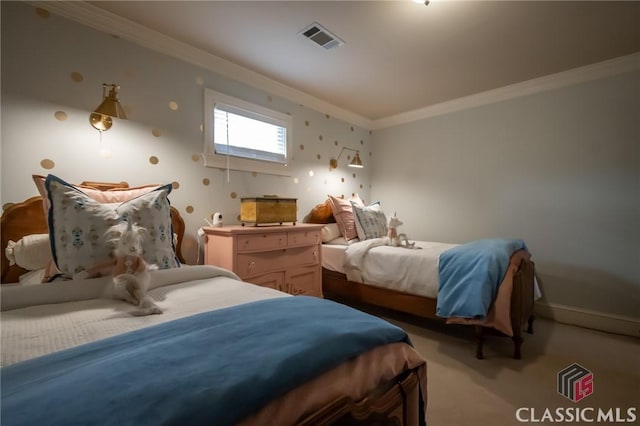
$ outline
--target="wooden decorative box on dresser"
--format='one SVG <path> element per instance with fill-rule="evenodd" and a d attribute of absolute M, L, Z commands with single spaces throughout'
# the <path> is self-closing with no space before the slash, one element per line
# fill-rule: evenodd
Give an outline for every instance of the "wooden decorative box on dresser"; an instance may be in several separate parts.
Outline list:
<path fill-rule="evenodd" d="M 306 224 L 261 227 L 237 226 L 213 227 L 204 227 L 205 251 L 205 264 L 222 267 L 234 271 L 242 280 L 255 284 L 276 289 L 295 295 L 301 294 L 322 297 L 321 230 L 324 225 Z"/>

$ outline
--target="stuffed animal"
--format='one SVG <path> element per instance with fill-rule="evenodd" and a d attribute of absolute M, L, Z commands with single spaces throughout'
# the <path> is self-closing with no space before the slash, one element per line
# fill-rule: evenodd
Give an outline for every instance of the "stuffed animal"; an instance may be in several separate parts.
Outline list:
<path fill-rule="evenodd" d="M 142 256 L 143 251 L 142 246 L 143 237 L 146 233 L 146 229 L 132 224 L 129 220 L 125 220 L 119 224 L 113 226 L 106 232 L 111 238 L 107 241 L 115 245 L 112 273 L 114 296 L 139 307 L 140 309 L 131 313 L 135 316 L 139 316 L 155 314 L 161 314 L 162 310 L 157 306 L 147 294 L 150 281 L 149 271 L 157 269 L 157 265 L 147 265 Z"/>
<path fill-rule="evenodd" d="M 404 233 L 398 234 L 397 228 L 404 223 L 397 218 L 396 211 L 393 216 L 389 218 L 388 223 L 388 232 L 387 236 L 388 240 L 388 245 L 396 247 L 415 248 L 415 242 L 411 243 L 409 241 Z"/>

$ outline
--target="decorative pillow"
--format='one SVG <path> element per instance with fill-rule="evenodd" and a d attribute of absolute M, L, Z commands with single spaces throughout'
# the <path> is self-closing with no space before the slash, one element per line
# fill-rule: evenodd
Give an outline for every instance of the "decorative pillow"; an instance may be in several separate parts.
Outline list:
<path fill-rule="evenodd" d="M 87 186 L 75 184 L 66 184 L 81 191 L 93 199 L 101 203 L 122 203 L 157 189 L 162 185 L 156 184 L 150 184 L 128 188 L 116 188 L 105 190 L 101 190 Z M 42 196 L 46 215 L 49 207 L 47 192 L 45 185 L 46 177 L 39 175 L 31 175 L 40 195 Z"/>
<path fill-rule="evenodd" d="M 348 241 L 357 238 L 357 232 L 355 223 L 355 219 L 351 202 L 352 201 L 361 206 L 365 205 L 357 194 L 350 201 L 329 195 L 329 198 L 331 202 L 333 215 L 340 230 L 341 235 Z"/>
<path fill-rule="evenodd" d="M 9 240 L 4 252 L 9 261 L 9 265 L 17 265 L 29 271 L 44 268 L 51 259 L 51 253 L 48 234 L 34 234 L 30 235 L 26 235 L 17 242 Z"/>
<path fill-rule="evenodd" d="M 358 238 L 361 240 L 365 240 L 375 238 L 380 238 L 386 236 L 387 232 L 387 220 L 379 202 L 374 203 L 363 208 L 352 201 L 353 210 L 356 217 L 356 227 Z"/>
<path fill-rule="evenodd" d="M 105 234 L 109 228 L 124 217 L 128 217 L 136 224 L 147 230 L 143 246 L 145 262 L 155 264 L 161 269 L 173 268 L 179 266 L 173 244 L 170 205 L 168 197 L 173 185 L 168 184 L 135 198 L 122 203 L 103 204 L 95 200 L 76 187 L 53 175 L 49 175 L 45 182 L 49 204 L 48 220 L 51 249 L 54 261 L 60 273 L 69 278 L 97 264 L 108 261 L 113 248 L 105 242 Z"/>
<path fill-rule="evenodd" d="M 333 215 L 331 200 L 327 199 L 324 203 L 316 205 L 311 211 L 305 220 L 307 223 L 326 224 L 331 223 L 335 223 L 336 221 Z"/>
<path fill-rule="evenodd" d="M 326 243 L 335 239 L 341 236 L 339 228 L 337 224 L 338 223 L 329 223 L 322 228 L 322 240 L 325 244 Z"/>

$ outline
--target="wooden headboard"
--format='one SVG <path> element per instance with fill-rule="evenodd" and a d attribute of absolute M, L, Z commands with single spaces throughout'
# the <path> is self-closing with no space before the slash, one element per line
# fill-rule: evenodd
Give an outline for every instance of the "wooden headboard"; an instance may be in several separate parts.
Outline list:
<path fill-rule="evenodd" d="M 9 240 L 17 241 L 27 235 L 48 233 L 48 228 L 43 209 L 43 200 L 41 196 L 36 196 L 19 203 L 13 204 L 4 211 L 0 220 L 1 260 L 1 276 L 0 283 L 7 283 L 18 282 L 20 276 L 27 271 L 17 265 L 10 266 L 7 258 L 4 252 Z M 171 206 L 171 217 L 174 233 L 177 234 L 176 254 L 181 263 L 185 263 L 181 249 L 185 231 L 185 223 L 178 210 Z M 105 190 L 113 188 L 125 188 L 129 186 L 124 182 L 117 183 L 97 182 L 82 182 L 83 186 L 90 186 L 96 189 Z"/>

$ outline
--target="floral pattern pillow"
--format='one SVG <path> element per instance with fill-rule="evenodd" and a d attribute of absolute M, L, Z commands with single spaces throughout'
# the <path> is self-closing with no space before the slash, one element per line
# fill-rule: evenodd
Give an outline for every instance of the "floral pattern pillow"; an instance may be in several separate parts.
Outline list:
<path fill-rule="evenodd" d="M 113 247 L 106 242 L 105 234 L 110 227 L 126 217 L 147 230 L 143 244 L 144 258 L 148 264 L 156 264 L 160 269 L 177 268 L 179 264 L 174 248 L 170 206 L 168 195 L 172 188 L 171 184 L 164 185 L 152 191 L 122 203 L 101 203 L 95 200 L 76 187 L 53 175 L 48 175 L 45 184 L 50 207 L 48 215 L 49 236 L 53 258 L 58 271 L 64 276 L 69 278 L 91 267 L 109 260 Z"/>
<path fill-rule="evenodd" d="M 360 240 L 365 240 L 375 238 L 380 238 L 386 236 L 388 231 L 387 226 L 387 220 L 379 202 L 374 203 L 368 206 L 364 207 L 352 202 L 353 209 L 356 219 L 356 231 Z"/>

